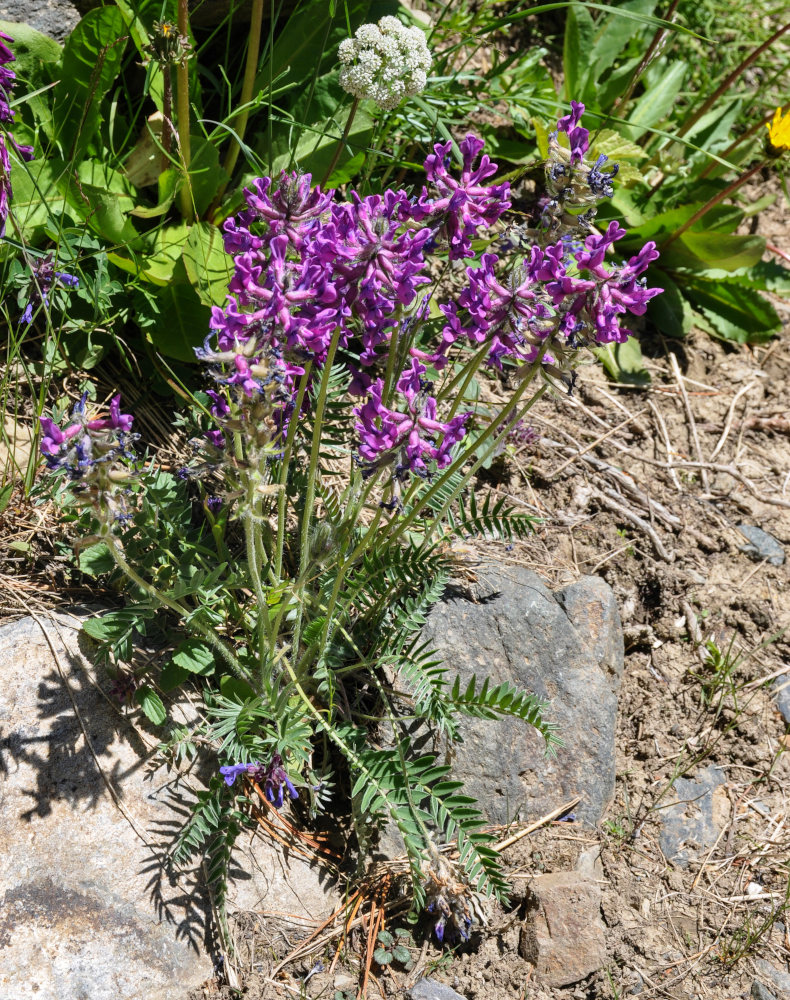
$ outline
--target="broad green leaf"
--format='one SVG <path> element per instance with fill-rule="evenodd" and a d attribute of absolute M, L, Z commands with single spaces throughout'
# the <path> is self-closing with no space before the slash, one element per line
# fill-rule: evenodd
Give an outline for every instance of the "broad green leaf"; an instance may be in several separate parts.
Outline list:
<path fill-rule="evenodd" d="M 79 160 L 98 129 L 100 122 L 100 105 L 118 75 L 128 37 L 123 17 L 117 8 L 108 6 L 88 11 L 69 36 L 64 46 L 61 77 L 54 90 L 55 100 L 53 112 L 58 137 L 67 160 Z"/>
<path fill-rule="evenodd" d="M 563 67 L 565 78 L 565 101 L 583 100 L 587 80 L 591 69 L 590 56 L 595 37 L 595 24 L 589 12 L 584 7 L 573 7 L 567 10 L 563 50 Z"/>
<path fill-rule="evenodd" d="M 13 196 L 10 209 L 18 226 L 26 237 L 30 238 L 35 232 L 50 224 L 57 230 L 59 225 L 68 224 L 66 200 L 59 187 L 64 167 L 50 160 L 41 159 L 26 163 L 12 163 L 13 179 Z"/>
<path fill-rule="evenodd" d="M 638 385 L 646 385 L 652 380 L 644 366 L 640 343 L 635 337 L 629 336 L 625 343 L 611 343 L 593 349 L 593 352 L 602 363 L 611 376 L 617 381 L 625 384 Z"/>
<path fill-rule="evenodd" d="M 108 546 L 104 543 L 98 543 L 81 550 L 79 557 L 79 567 L 82 572 L 95 577 L 112 571 L 117 566 Z"/>
<path fill-rule="evenodd" d="M 256 696 L 254 689 L 246 682 L 238 678 L 227 675 L 223 675 L 220 679 L 220 691 L 223 696 L 228 699 L 243 704 L 244 702 L 254 700 Z"/>
<path fill-rule="evenodd" d="M 132 221 L 124 212 L 124 208 L 131 208 L 134 204 L 128 183 L 121 175 L 96 161 L 91 160 L 79 165 L 77 178 L 69 171 L 63 171 L 59 177 L 59 184 L 72 210 L 80 215 L 94 232 L 110 243 L 117 246 L 140 246 L 139 236 Z"/>
<path fill-rule="evenodd" d="M 13 69 L 18 78 L 35 87 L 41 86 L 53 78 L 50 70 L 59 60 L 63 50 L 58 42 L 25 23 L 8 21 L 0 18 L 0 31 L 13 38 L 12 49 L 15 57 Z"/>
<path fill-rule="evenodd" d="M 135 290 L 134 299 L 137 321 L 154 347 L 167 356 L 189 362 L 195 362 L 194 348 L 202 345 L 209 331 L 210 309 L 202 303 L 188 279 L 183 262 L 180 258 L 174 269 L 172 279 L 165 287 L 143 286 Z"/>
<path fill-rule="evenodd" d="M 646 131 L 667 116 L 674 106 L 687 72 L 687 65 L 682 61 L 674 61 L 658 80 L 650 80 L 648 87 L 638 101 L 628 118 L 630 127 L 623 126 L 624 134 L 633 140 L 638 140 Z"/>
<path fill-rule="evenodd" d="M 681 340 L 691 329 L 691 312 L 677 283 L 663 271 L 653 267 L 648 273 L 648 282 L 650 287 L 662 287 L 663 293 L 650 300 L 647 309 L 647 317 L 663 335 Z"/>
<path fill-rule="evenodd" d="M 648 240 L 655 240 L 659 245 L 692 217 L 702 207 L 702 203 L 695 203 L 675 208 L 646 219 L 642 224 L 631 227 L 622 241 L 618 242 L 618 248 L 635 252 Z M 716 205 L 695 224 L 692 232 L 713 230 L 721 226 L 729 226 L 732 222 L 734 227 L 742 216 L 741 211 L 735 206 L 733 215 L 733 206 Z"/>
<path fill-rule="evenodd" d="M 217 227 L 205 222 L 199 222 L 192 226 L 183 248 L 183 260 L 187 274 L 203 305 L 225 305 L 228 284 L 233 274 L 233 258 L 225 252 L 221 231 Z"/>
<path fill-rule="evenodd" d="M 712 267 L 727 271 L 732 271 L 755 264 L 765 253 L 765 238 L 755 235 L 734 235 L 716 232 L 700 232 L 688 231 L 670 244 L 661 254 L 660 260 L 663 267 L 669 269 L 684 268 L 702 273 Z"/>
<path fill-rule="evenodd" d="M 188 639 L 181 643 L 173 655 L 171 660 L 176 664 L 191 673 L 206 675 L 211 674 L 215 667 L 215 659 L 212 651 L 208 644 L 198 639 Z"/>
<path fill-rule="evenodd" d="M 274 146 L 271 170 L 273 175 L 296 166 L 302 172 L 312 173 L 314 177 L 321 177 L 331 163 L 339 138 L 343 132 L 349 109 L 345 108 L 337 121 L 320 121 L 308 128 L 302 128 L 299 132 L 300 138 L 292 151 L 286 137 Z M 369 115 L 363 110 L 358 110 L 346 141 L 351 150 L 363 148 L 372 132 L 373 123 Z M 341 157 L 340 163 L 349 159 L 345 151 Z"/>
<path fill-rule="evenodd" d="M 0 489 L 0 514 L 7 508 L 14 490 L 14 482 L 9 482 Z"/>
<path fill-rule="evenodd" d="M 605 154 L 610 162 L 604 165 L 604 170 L 612 163 L 618 164 L 619 168 L 617 175 L 616 183 L 626 183 L 630 181 L 637 181 L 644 182 L 643 176 L 634 163 L 644 159 L 647 155 L 642 148 L 611 129 L 603 129 L 596 133 L 593 131 L 594 141 L 590 149 L 589 158 L 594 159 L 601 154 Z"/>
<path fill-rule="evenodd" d="M 734 342 L 755 344 L 764 343 L 781 328 L 781 320 L 771 305 L 759 292 L 732 281 L 715 280 L 711 281 L 696 278 L 686 283 L 686 293 L 693 304 L 705 317 L 721 338 Z"/>
<path fill-rule="evenodd" d="M 196 215 L 201 216 L 212 202 L 217 192 L 230 178 L 221 166 L 219 153 L 216 147 L 201 135 L 193 135 L 190 139 L 192 152 L 189 170 L 189 179 L 191 187 L 191 193 Z"/>
<path fill-rule="evenodd" d="M 84 622 L 81 629 L 92 638 L 102 641 L 114 641 L 125 635 L 134 625 L 134 615 L 127 611 L 118 611 L 116 612 L 108 612 L 100 617 L 91 618 Z"/>
<path fill-rule="evenodd" d="M 190 672 L 177 664 L 171 658 L 163 667 L 160 673 L 159 684 L 160 688 L 166 693 L 172 691 L 186 680 L 190 676 Z"/>
<path fill-rule="evenodd" d="M 706 270 L 705 277 L 709 279 L 725 279 L 757 290 L 771 292 L 781 295 L 790 295 L 790 270 L 777 262 L 761 260 L 750 267 L 728 272 L 723 270 L 711 269 Z"/>
<path fill-rule="evenodd" d="M 592 67 L 590 82 L 594 84 L 606 70 L 614 65 L 615 59 L 623 50 L 633 36 L 642 29 L 642 25 L 637 21 L 626 19 L 616 15 L 600 18 L 595 26 L 594 42 L 588 57 Z M 652 16 L 657 0 L 629 0 L 618 5 L 619 12 L 628 11 Z"/>
<path fill-rule="evenodd" d="M 155 232 L 152 249 L 148 252 L 126 256 L 120 253 L 112 252 L 108 254 L 109 259 L 124 270 L 159 286 L 166 286 L 172 281 L 175 270 L 180 261 L 189 231 L 188 224 L 181 222 L 171 226 L 164 226 Z"/>
<path fill-rule="evenodd" d="M 165 722 L 167 716 L 167 712 L 161 699 L 157 693 L 147 685 L 142 685 L 135 693 L 135 700 L 149 720 L 156 725 L 160 725 Z"/>

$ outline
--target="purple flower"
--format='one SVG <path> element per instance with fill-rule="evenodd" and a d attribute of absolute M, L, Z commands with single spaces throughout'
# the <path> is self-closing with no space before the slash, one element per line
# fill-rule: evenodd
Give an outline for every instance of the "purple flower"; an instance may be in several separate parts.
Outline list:
<path fill-rule="evenodd" d="M 459 414 L 446 423 L 437 420 L 436 400 L 427 393 L 429 386 L 421 378 L 427 368 L 415 359 L 397 382 L 397 390 L 406 403 L 405 413 L 390 409 L 382 404 L 383 379 L 378 379 L 370 385 L 366 402 L 353 410 L 358 419 L 356 430 L 360 440 L 359 453 L 362 465 L 370 471 L 388 464 L 393 465 L 396 477 L 400 478 L 410 471 L 424 477 L 428 472 L 427 462 L 435 461 L 440 469 L 450 464 L 452 447 L 463 438 L 469 413 Z"/>
<path fill-rule="evenodd" d="M 579 124 L 586 105 L 579 102 L 571 101 L 571 113 L 558 120 L 557 128 L 568 135 L 571 153 L 571 164 L 580 164 L 589 147 L 589 131 Z"/>
<path fill-rule="evenodd" d="M 72 479 L 84 478 L 90 469 L 99 465 L 106 467 L 117 458 L 132 458 L 129 448 L 133 416 L 120 413 L 120 394 L 111 399 L 109 417 L 88 419 L 86 412 L 86 393 L 73 408 L 71 421 L 63 430 L 48 417 L 40 417 L 40 424 L 43 434 L 40 448 L 47 460 L 48 467 L 53 470 L 65 468 Z"/>
<path fill-rule="evenodd" d="M 257 762 L 253 762 L 249 764 L 241 764 L 229 765 L 220 767 L 220 774 L 222 775 L 227 786 L 232 786 L 239 775 L 252 771 L 259 766 Z"/>
<path fill-rule="evenodd" d="M 471 133 L 459 145 L 463 158 L 463 167 L 460 181 L 453 178 L 447 170 L 447 160 L 452 146 L 450 142 L 434 145 L 434 152 L 425 159 L 425 172 L 440 196 L 434 200 L 425 187 L 416 203 L 409 210 L 410 217 L 416 221 L 428 220 L 449 242 L 449 258 L 453 260 L 473 256 L 471 241 L 477 236 L 479 228 L 492 226 L 510 206 L 509 183 L 485 187 L 481 182 L 496 174 L 497 166 L 484 154 L 475 168 L 474 163 L 485 144 Z"/>
<path fill-rule="evenodd" d="M 16 144 L 11 134 L 3 130 L 0 134 L 0 237 L 4 236 L 7 217 L 12 194 L 10 170 L 9 142 L 18 156 L 27 161 L 33 158 L 32 147 Z M 6 43 L 12 43 L 14 39 L 0 31 L 0 123 L 11 124 L 14 118 L 14 111 L 9 107 L 16 76 L 7 64 L 15 60 L 14 54 Z"/>
<path fill-rule="evenodd" d="M 34 309 L 41 303 L 49 306 L 49 295 L 53 285 L 58 283 L 71 288 L 79 286 L 79 279 L 75 276 L 68 273 L 54 270 L 53 255 L 52 253 L 33 259 L 29 262 L 30 280 L 28 291 L 28 300 L 19 321 L 20 325 L 32 322 Z"/>
<path fill-rule="evenodd" d="M 264 793 L 268 801 L 277 809 L 281 808 L 284 802 L 284 788 L 292 799 L 298 798 L 298 792 L 289 778 L 283 766 L 282 758 L 278 753 L 274 753 L 269 764 L 265 767 L 256 761 L 248 764 L 237 764 L 220 767 L 220 772 L 223 776 L 226 784 L 231 787 L 239 775 L 248 773 L 253 780 L 263 785 Z"/>

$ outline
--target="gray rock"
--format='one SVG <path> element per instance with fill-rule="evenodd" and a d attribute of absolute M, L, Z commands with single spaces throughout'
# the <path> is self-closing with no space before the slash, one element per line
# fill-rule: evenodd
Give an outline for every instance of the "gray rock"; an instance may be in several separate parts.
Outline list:
<path fill-rule="evenodd" d="M 71 0 L 0 0 L 0 19 L 27 24 L 42 33 L 60 42 L 64 40 L 80 20 L 80 14 Z"/>
<path fill-rule="evenodd" d="M 776 696 L 776 702 L 780 713 L 785 723 L 790 725 L 790 674 L 784 674 L 776 678 L 774 688 Z"/>
<path fill-rule="evenodd" d="M 172 886 L 162 868 L 154 828 L 179 819 L 170 802 L 171 775 L 146 769 L 143 762 L 162 735 L 133 727 L 104 697 L 94 671 L 78 649 L 79 619 L 59 615 L 55 622 L 28 618 L 0 628 L 0 955 L 0 997 L 36 997 L 40 1000 L 167 1000 L 197 987 L 212 975 L 212 963 L 204 950 L 209 909 L 207 898 L 188 880 Z"/>
<path fill-rule="evenodd" d="M 411 1000 L 466 1000 L 463 996 L 448 986 L 430 978 L 422 978 L 406 993 L 407 997 Z"/>
<path fill-rule="evenodd" d="M 537 982 L 556 988 L 563 987 L 578 982 L 602 967 L 606 961 L 605 930 L 601 917 L 601 889 L 597 882 L 573 872 L 560 872 L 536 877 L 529 883 L 527 901 L 528 910 L 519 945 L 519 954 L 536 967 Z"/>
<path fill-rule="evenodd" d="M 765 959 L 755 959 L 755 964 L 760 972 L 771 982 L 772 988 L 778 992 L 780 1000 L 790 1000 L 790 974 L 789 974 L 778 969 Z"/>
<path fill-rule="evenodd" d="M 750 544 L 740 547 L 740 551 L 759 561 L 766 559 L 771 565 L 778 566 L 784 565 L 785 557 L 784 549 L 780 542 L 769 533 L 758 527 L 743 523 L 737 526 L 742 535 L 746 538 Z"/>
<path fill-rule="evenodd" d="M 670 806 L 660 810 L 661 828 L 659 839 L 661 849 L 667 859 L 680 867 L 685 868 L 698 849 L 705 850 L 714 844 L 719 834 L 729 803 L 725 790 L 721 786 L 726 782 L 723 773 L 713 765 L 709 765 L 694 779 L 676 778 L 673 789 L 668 794 L 676 799 Z"/>
<path fill-rule="evenodd" d="M 757 981 L 753 981 L 751 989 L 750 996 L 753 1000 L 776 1000 L 775 996 L 764 986 Z"/>
<path fill-rule="evenodd" d="M 553 594 L 537 575 L 522 567 L 486 567 L 480 574 L 482 585 L 476 603 L 464 596 L 451 594 L 433 609 L 424 633 L 453 673 L 458 672 L 464 686 L 474 673 L 497 684 L 508 681 L 550 703 L 545 716 L 555 723 L 565 744 L 552 759 L 545 756 L 543 740 L 533 728 L 515 719 L 479 720 L 463 719 L 460 726 L 464 742 L 452 747 L 454 774 L 465 781 L 467 791 L 478 799 L 492 823 L 507 823 L 515 818 L 534 819 L 580 794 L 583 799 L 574 811 L 578 820 L 595 826 L 613 795 L 615 776 L 614 742 L 618 694 L 623 668 L 623 637 L 618 611 L 611 588 L 599 577 L 587 577 Z"/>

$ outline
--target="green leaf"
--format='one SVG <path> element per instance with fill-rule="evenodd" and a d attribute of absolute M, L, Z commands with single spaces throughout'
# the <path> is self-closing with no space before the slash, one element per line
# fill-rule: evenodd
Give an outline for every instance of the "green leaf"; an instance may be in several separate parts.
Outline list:
<path fill-rule="evenodd" d="M 582 100 L 590 70 L 590 54 L 595 40 L 595 24 L 589 12 L 583 7 L 574 6 L 567 10 L 563 50 L 563 67 L 565 78 L 565 101 Z"/>
<path fill-rule="evenodd" d="M 160 673 L 159 684 L 160 688 L 166 693 L 172 691 L 186 680 L 190 676 L 190 672 L 177 664 L 171 658 L 163 667 Z"/>
<path fill-rule="evenodd" d="M 202 344 L 209 330 L 210 309 L 202 303 L 188 279 L 183 260 L 179 259 L 174 269 L 172 281 L 163 288 L 141 287 L 135 290 L 134 298 L 137 321 L 155 347 L 164 354 L 182 361 L 195 362 L 194 348 Z"/>
<path fill-rule="evenodd" d="M 216 147 L 202 135 L 192 135 L 190 139 L 191 147 L 191 158 L 189 170 L 189 181 L 191 188 L 191 193 L 196 215 L 201 216 L 212 202 L 218 190 L 228 182 L 229 177 L 221 166 L 219 153 Z"/>
<path fill-rule="evenodd" d="M 0 514 L 7 508 L 14 490 L 14 484 L 11 481 L 0 489 Z"/>
<path fill-rule="evenodd" d="M 0 30 L 14 39 L 13 45 L 14 61 L 13 69 L 19 79 L 25 81 L 33 89 L 46 84 L 51 79 L 54 66 L 61 59 L 62 47 L 58 42 L 25 23 L 15 22 L 0 19 Z"/>
<path fill-rule="evenodd" d="M 381 967 L 391 963 L 393 957 L 391 953 L 384 948 L 379 947 L 374 950 L 373 958 Z"/>
<path fill-rule="evenodd" d="M 128 36 L 125 31 L 124 20 L 118 8 L 109 6 L 89 11 L 70 34 L 64 46 L 61 77 L 54 91 L 55 101 L 53 112 L 57 135 L 67 159 L 78 162 L 101 123 L 100 104 L 119 73 Z"/>
<path fill-rule="evenodd" d="M 649 287 L 662 287 L 663 293 L 649 301 L 647 311 L 647 317 L 663 335 L 681 340 L 692 329 L 690 310 L 677 283 L 670 276 L 656 268 L 650 268 L 648 279 Z"/>
<path fill-rule="evenodd" d="M 658 81 L 651 80 L 644 93 L 627 119 L 631 127 L 623 126 L 624 134 L 636 142 L 650 128 L 666 117 L 673 108 L 687 72 L 687 66 L 682 60 L 672 62 Z"/>
<path fill-rule="evenodd" d="M 781 320 L 771 305 L 759 292 L 733 281 L 705 281 L 699 277 L 686 283 L 686 295 L 723 339 L 739 343 L 759 344 L 765 342 L 781 328 Z"/>
<path fill-rule="evenodd" d="M 108 546 L 102 542 L 81 550 L 79 557 L 79 564 L 80 570 L 88 575 L 96 577 L 112 571 L 117 566 Z"/>
<path fill-rule="evenodd" d="M 668 269 L 684 268 L 699 272 L 704 272 L 711 268 L 717 268 L 728 272 L 753 265 L 761 258 L 765 251 L 765 238 L 757 235 L 734 235 L 716 232 L 703 232 L 687 231 L 662 251 L 660 260 L 663 266 Z"/>
<path fill-rule="evenodd" d="M 192 226 L 185 243 L 182 256 L 186 272 L 203 305 L 225 305 L 228 284 L 233 274 L 233 258 L 225 252 L 221 231 L 217 227 L 205 222 L 199 222 Z"/>
<path fill-rule="evenodd" d="M 81 630 L 94 639 L 101 641 L 114 641 L 121 638 L 133 627 L 134 621 L 129 612 L 123 611 L 105 613 L 100 617 L 91 618 L 84 622 Z"/>
<path fill-rule="evenodd" d="M 181 643 L 172 657 L 173 662 L 189 672 L 204 675 L 208 675 L 212 673 L 215 667 L 215 660 L 213 652 L 206 643 L 198 639 L 188 639 Z"/>
<path fill-rule="evenodd" d="M 602 363 L 611 376 L 617 381 L 625 384 L 638 385 L 647 385 L 652 380 L 644 366 L 640 343 L 635 337 L 629 336 L 625 343 L 611 343 L 593 349 L 593 353 Z"/>
<path fill-rule="evenodd" d="M 68 223 L 70 217 L 64 217 L 67 210 L 66 200 L 60 189 L 60 182 L 64 167 L 44 159 L 18 165 L 12 162 L 13 178 L 13 198 L 10 209 L 17 224 L 27 238 L 33 238 L 36 232 L 51 223 L 57 227 Z"/>
<path fill-rule="evenodd" d="M 407 947 L 400 945 L 396 945 L 392 953 L 394 960 L 402 964 L 408 963 L 411 959 L 411 954 Z"/>
<path fill-rule="evenodd" d="M 623 50 L 630 40 L 642 27 L 638 21 L 625 19 L 616 15 L 601 17 L 595 25 L 594 43 L 591 50 L 587 54 L 588 61 L 591 66 L 590 84 L 596 83 L 601 75 L 615 63 L 615 59 Z M 618 5 L 620 12 L 626 10 L 651 16 L 656 5 L 655 0 L 628 0 Z M 594 100 L 597 89 L 593 93 L 584 95 Z"/>
<path fill-rule="evenodd" d="M 717 279 L 724 278 L 747 286 L 756 290 L 766 291 L 781 295 L 790 295 L 790 269 L 786 268 L 773 260 L 761 260 L 750 267 L 736 270 L 731 272 L 709 268 L 704 276 L 709 279 Z"/>
<path fill-rule="evenodd" d="M 165 722 L 167 716 L 167 712 L 161 699 L 157 693 L 147 685 L 143 685 L 136 690 L 135 695 L 135 700 L 149 720 L 156 725 L 160 725 Z"/>
<path fill-rule="evenodd" d="M 256 699 L 256 695 L 254 690 L 251 685 L 241 679 L 228 675 L 223 675 L 220 679 L 220 691 L 223 696 L 229 700 L 242 704 L 247 701 Z"/>

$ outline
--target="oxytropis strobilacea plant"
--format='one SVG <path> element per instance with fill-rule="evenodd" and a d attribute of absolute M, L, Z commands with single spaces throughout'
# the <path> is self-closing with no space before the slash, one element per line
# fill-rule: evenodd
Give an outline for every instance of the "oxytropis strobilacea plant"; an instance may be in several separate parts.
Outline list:
<path fill-rule="evenodd" d="M 8 64 L 15 61 L 15 56 L 6 43 L 13 43 L 13 39 L 0 31 L 0 237 L 4 235 L 12 192 L 11 181 L 11 154 L 29 162 L 33 157 L 33 147 L 17 144 L 8 130 L 8 126 L 13 124 L 15 113 L 10 104 L 16 76 Z"/>
<path fill-rule="evenodd" d="M 470 493 L 474 473 L 548 387 L 571 387 L 575 357 L 584 345 L 625 340 L 624 314 L 641 314 L 657 289 L 646 289 L 640 277 L 656 253 L 652 243 L 625 263 L 613 256 L 622 231 L 615 222 L 602 234 L 593 229 L 595 201 L 610 194 L 615 170 L 584 163 L 588 132 L 579 124 L 583 106 L 576 104 L 553 136 L 541 225 L 516 237 L 501 222 L 509 207 L 509 185 L 490 183 L 496 171 L 476 137 L 436 145 L 425 163 L 426 187 L 364 196 L 314 189 L 308 175 L 258 179 L 246 191 L 246 209 L 224 224 L 225 245 L 235 262 L 226 306 L 213 311 L 210 334 L 198 353 L 211 383 L 202 399 L 205 424 L 193 464 L 178 478 L 136 470 L 130 457 L 129 419 L 114 400 L 109 419 L 88 419 L 82 403 L 65 430 L 45 420 L 45 449 L 50 467 L 62 466 L 95 511 L 94 538 L 130 578 L 141 621 L 160 607 L 187 636 L 159 678 L 163 688 L 191 671 L 208 678 L 201 745 L 215 748 L 223 773 L 199 799 L 176 856 L 205 848 L 220 875 L 253 785 L 278 809 L 287 798 L 302 817 L 330 803 L 333 786 L 349 794 L 361 867 L 377 825 L 394 820 L 409 856 L 415 904 L 433 913 L 438 936 L 468 937 L 476 895 L 506 892 L 481 814 L 434 755 L 416 755 L 409 735 L 417 718 L 455 739 L 460 716 L 516 716 L 538 728 L 550 749 L 556 738 L 539 702 L 527 693 L 478 678 L 462 685 L 421 639 L 421 627 L 452 571 L 447 540 L 455 536 L 511 537 L 529 531 L 530 519 Z M 472 380 L 485 367 L 508 374 L 511 396 L 499 412 L 478 412 L 470 401 Z M 204 499 L 201 525 L 182 516 L 188 483 Z M 152 717 L 162 717 L 161 703 L 149 683 L 137 698 Z M 457 864 L 440 857 L 436 844 L 455 837 L 461 853 Z"/>

